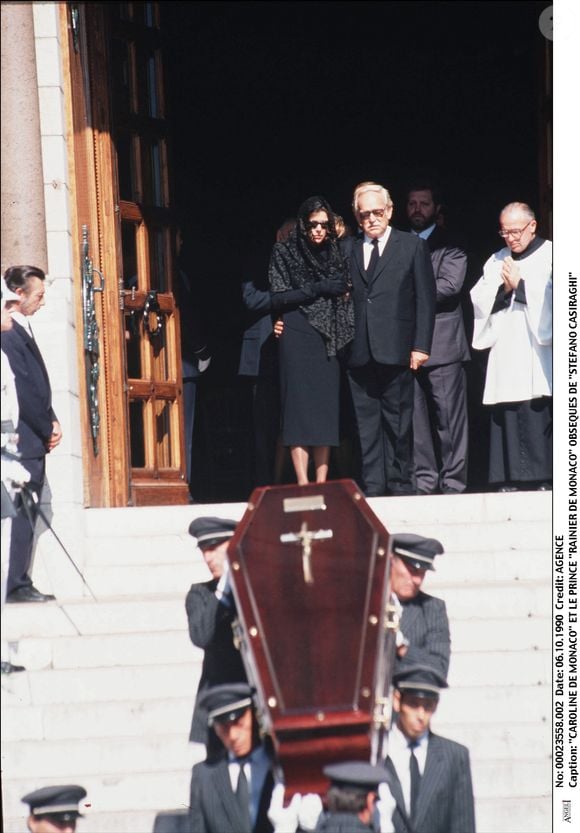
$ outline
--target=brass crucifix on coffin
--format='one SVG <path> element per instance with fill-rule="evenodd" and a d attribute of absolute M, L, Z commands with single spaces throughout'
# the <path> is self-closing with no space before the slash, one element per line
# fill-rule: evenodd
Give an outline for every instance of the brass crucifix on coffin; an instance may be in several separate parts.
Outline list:
<path fill-rule="evenodd" d="M 333 534 L 332 530 L 320 530 L 314 531 L 308 530 L 307 522 L 303 521 L 299 533 L 284 533 L 279 536 L 282 543 L 298 543 L 302 545 L 302 557 L 304 578 L 305 584 L 313 584 L 314 580 L 312 572 L 311 556 L 312 552 L 312 541 L 332 538 Z"/>

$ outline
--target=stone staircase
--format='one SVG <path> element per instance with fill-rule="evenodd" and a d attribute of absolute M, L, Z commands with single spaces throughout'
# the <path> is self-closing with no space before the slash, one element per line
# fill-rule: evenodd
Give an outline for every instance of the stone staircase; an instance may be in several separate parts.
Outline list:
<path fill-rule="evenodd" d="M 190 584 L 207 578 L 205 565 L 186 530 L 194 517 L 208 514 L 241 519 L 246 504 L 84 510 L 79 563 L 98 602 L 93 600 L 63 556 L 52 553 L 34 572 L 39 588 L 56 592 L 59 602 L 42 605 L 7 605 L 3 615 L 3 636 L 10 641 L 13 661 L 26 666 L 27 672 L 2 678 L 2 779 L 5 833 L 24 831 L 26 810 L 19 798 L 28 791 L 47 784 L 80 783 L 88 790 L 87 805 L 78 833 L 150 833 L 156 811 L 187 806 L 191 766 L 200 758 L 199 748 L 188 743 L 189 726 L 203 653 L 189 642 L 184 600 Z M 540 492 L 370 499 L 369 504 L 391 532 L 411 531 L 439 538 L 446 548 L 423 587 L 446 600 L 451 624 L 452 654 L 449 682 L 433 722 L 434 731 L 468 745 L 471 755 L 478 833 L 548 833 L 551 829 L 551 494 Z"/>

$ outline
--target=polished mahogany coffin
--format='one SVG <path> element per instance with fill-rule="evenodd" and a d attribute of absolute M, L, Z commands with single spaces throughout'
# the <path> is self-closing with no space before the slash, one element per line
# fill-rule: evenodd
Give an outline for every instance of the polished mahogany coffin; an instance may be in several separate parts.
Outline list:
<path fill-rule="evenodd" d="M 289 794 L 293 792 L 324 792 L 327 786 L 321 770 L 327 763 L 350 759 L 377 760 L 390 719 L 389 698 L 395 630 L 389 606 L 389 534 L 352 480 L 341 480 L 318 484 L 257 488 L 252 494 L 245 513 L 227 550 L 238 613 L 236 631 L 249 679 L 257 691 L 258 715 L 262 731 L 271 737 Z"/>

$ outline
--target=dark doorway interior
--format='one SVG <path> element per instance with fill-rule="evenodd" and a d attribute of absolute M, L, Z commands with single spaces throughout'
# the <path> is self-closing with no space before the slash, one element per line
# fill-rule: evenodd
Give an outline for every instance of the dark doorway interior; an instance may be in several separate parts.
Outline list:
<path fill-rule="evenodd" d="M 546 2 L 359 2 L 165 2 L 161 6 L 167 42 L 165 53 L 175 198 L 184 225 L 190 265 L 198 285 L 213 356 L 212 365 L 199 382 L 198 407 L 209 390 L 238 390 L 236 376 L 244 317 L 238 288 L 243 279 L 264 279 L 275 231 L 306 197 L 319 192 L 351 223 L 350 198 L 355 184 L 369 178 L 389 186 L 395 201 L 394 225 L 404 228 L 403 195 L 406 181 L 417 171 L 434 173 L 444 185 L 447 223 L 467 240 L 471 258 L 469 282 L 476 280 L 486 257 L 499 247 L 496 218 L 502 205 L 515 198 L 539 206 L 542 66 L 543 39 L 537 21 Z M 246 499 L 252 475 L 208 493 L 201 423 L 198 419 L 196 499 Z M 482 486 L 485 453 L 479 440 L 472 453 L 471 477 L 473 489 Z M 481 356 L 472 369 L 473 397 L 478 398 Z M 244 407 L 235 419 L 247 419 Z"/>

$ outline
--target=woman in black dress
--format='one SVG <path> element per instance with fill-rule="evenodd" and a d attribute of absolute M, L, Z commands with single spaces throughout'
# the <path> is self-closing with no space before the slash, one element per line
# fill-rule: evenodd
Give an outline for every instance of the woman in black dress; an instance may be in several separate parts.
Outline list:
<path fill-rule="evenodd" d="M 340 369 L 337 353 L 351 341 L 354 333 L 354 313 L 348 291 L 348 266 L 338 246 L 334 214 L 328 202 L 322 197 L 311 197 L 300 206 L 295 229 L 286 241 L 274 244 L 268 276 L 273 293 L 298 290 L 302 293 L 300 303 L 283 313 L 284 328 L 279 347 L 283 444 L 290 447 L 293 464 L 299 485 L 308 483 L 309 454 L 312 449 L 317 483 L 327 480 L 330 446 L 339 446 L 339 401 Z"/>

